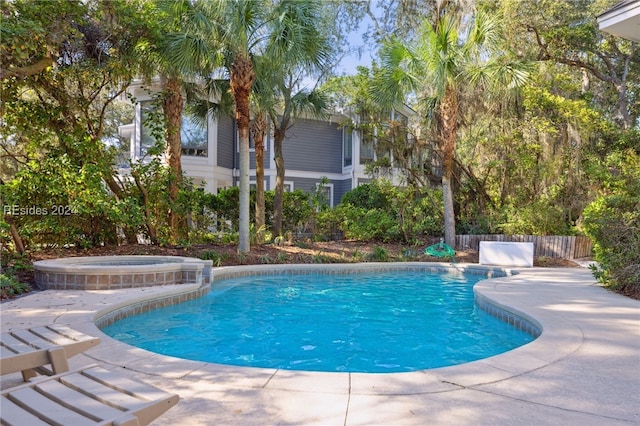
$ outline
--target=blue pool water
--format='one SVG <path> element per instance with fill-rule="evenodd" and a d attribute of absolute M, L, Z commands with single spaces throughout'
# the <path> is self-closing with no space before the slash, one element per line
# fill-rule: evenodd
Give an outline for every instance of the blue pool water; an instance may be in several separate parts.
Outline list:
<path fill-rule="evenodd" d="M 155 352 L 180 358 L 233 365 L 316 371 L 369 372 L 374 373 L 412 371 L 458 364 L 484 358 L 504 352 L 532 341 L 534 337 L 488 314 L 475 305 L 472 288 L 483 276 L 409 271 L 396 271 L 387 273 L 260 275 L 216 281 L 211 292 L 202 298 L 129 317 L 102 328 L 105 333 L 123 342 Z"/>

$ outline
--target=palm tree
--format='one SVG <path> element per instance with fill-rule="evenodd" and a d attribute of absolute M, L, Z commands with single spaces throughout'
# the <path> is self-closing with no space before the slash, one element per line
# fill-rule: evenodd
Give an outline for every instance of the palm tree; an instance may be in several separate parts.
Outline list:
<path fill-rule="evenodd" d="M 213 23 L 211 38 L 220 46 L 220 64 L 227 72 L 234 101 L 235 118 L 238 131 L 240 157 L 239 162 L 240 210 L 239 217 L 239 239 L 238 252 L 243 253 L 250 251 L 249 236 L 249 142 L 250 120 L 250 96 L 256 77 L 254 56 L 263 56 L 269 58 L 275 64 L 295 64 L 312 65 L 318 59 L 317 14 L 318 4 L 311 0 L 299 1 L 239 0 L 235 1 L 221 0 L 202 0 L 200 3 Z"/>
<path fill-rule="evenodd" d="M 313 118 L 324 118 L 328 113 L 328 97 L 323 92 L 315 90 L 311 91 L 305 90 L 294 91 L 294 87 L 298 84 L 294 78 L 283 78 L 278 85 L 282 103 L 282 111 L 271 111 L 269 115 L 271 124 L 274 130 L 274 155 L 276 167 L 276 183 L 274 201 L 273 234 L 277 236 L 282 235 L 285 166 L 283 152 L 283 144 L 287 131 L 294 125 L 295 117 L 306 116 Z"/>
<path fill-rule="evenodd" d="M 151 15 L 147 17 L 148 41 L 140 47 L 139 51 L 144 58 L 141 62 L 146 62 L 143 72 L 150 78 L 159 75 L 162 88 L 161 101 L 164 119 L 165 141 L 164 155 L 170 174 L 168 182 L 169 208 L 167 212 L 167 223 L 170 229 L 170 242 L 176 244 L 180 236 L 186 234 L 186 222 L 178 212 L 177 206 L 179 190 L 182 184 L 183 176 L 181 165 L 182 142 L 181 137 L 182 116 L 186 93 L 192 85 L 193 77 L 203 67 L 209 52 L 206 45 L 184 35 L 200 25 L 202 15 L 190 2 L 183 0 L 164 1 L 158 0 L 152 3 Z"/>
<path fill-rule="evenodd" d="M 463 104 L 462 92 L 473 86 L 477 87 L 480 93 L 487 94 L 489 89 L 504 88 L 512 89 L 524 83 L 529 75 L 521 64 L 505 61 L 500 54 L 500 27 L 498 18 L 479 11 L 468 21 L 446 13 L 437 16 L 434 23 L 426 22 L 414 44 L 405 44 L 399 40 L 391 38 L 385 41 L 381 50 L 381 75 L 372 88 L 372 97 L 382 103 L 391 106 L 405 101 L 408 94 L 413 95 L 425 111 L 425 116 L 440 145 L 442 154 L 442 183 L 444 203 L 445 231 L 445 243 L 455 247 L 455 222 L 452 183 L 457 134 L 461 123 Z M 465 22 L 469 23 L 468 28 L 463 27 Z"/>
<path fill-rule="evenodd" d="M 264 243 L 264 233 L 266 209 L 265 204 L 264 177 L 264 142 L 269 130 L 269 124 L 267 120 L 268 111 L 274 110 L 276 101 L 271 86 L 266 78 L 261 78 L 271 66 L 271 64 L 267 65 L 258 60 L 258 73 L 259 77 L 254 85 L 251 100 L 251 106 L 254 118 L 251 127 L 251 132 L 253 136 L 256 168 L 255 213 L 255 223 L 256 241 L 260 243 Z"/>

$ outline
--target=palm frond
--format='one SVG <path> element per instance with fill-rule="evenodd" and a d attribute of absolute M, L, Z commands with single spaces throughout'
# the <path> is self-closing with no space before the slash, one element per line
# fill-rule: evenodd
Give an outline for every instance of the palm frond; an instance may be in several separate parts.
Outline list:
<path fill-rule="evenodd" d="M 373 83 L 371 86 L 370 95 L 375 101 L 384 106 L 391 107 L 399 104 L 405 101 L 406 95 L 417 88 L 420 83 L 418 72 L 423 66 L 412 50 L 396 39 L 390 39 L 385 41 L 380 52 L 380 57 L 381 63 L 379 71 L 374 77 Z"/>
<path fill-rule="evenodd" d="M 321 32 L 318 24 L 321 20 L 321 6 L 318 2 L 310 1 L 297 1 L 286 0 L 278 2 L 274 12 L 274 18 L 270 23 L 270 35 L 266 52 L 270 56 L 277 58 L 279 62 L 285 65 L 294 64 L 301 65 L 308 70 L 322 70 L 327 67 L 331 59 L 331 48 L 328 37 L 325 33 Z"/>
<path fill-rule="evenodd" d="M 164 42 L 161 47 L 164 52 L 164 56 L 166 59 L 165 68 L 176 73 L 181 73 L 192 74 L 203 69 L 212 56 L 207 42 L 201 38 L 188 33 L 180 32 L 165 34 Z"/>
<path fill-rule="evenodd" d="M 306 115 L 314 118 L 323 119 L 328 117 L 330 100 L 327 94 L 319 90 L 308 91 L 306 90 L 301 90 L 293 95 L 291 98 L 292 111 L 294 116 L 298 117 Z"/>

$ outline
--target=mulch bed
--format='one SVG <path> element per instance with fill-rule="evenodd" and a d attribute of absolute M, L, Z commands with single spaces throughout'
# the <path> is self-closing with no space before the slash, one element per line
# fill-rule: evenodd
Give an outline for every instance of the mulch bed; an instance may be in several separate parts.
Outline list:
<path fill-rule="evenodd" d="M 401 244 L 375 243 L 343 240 L 326 242 L 299 241 L 281 245 L 269 244 L 253 245 L 248 254 L 238 254 L 236 244 L 218 244 L 196 245 L 188 247 L 176 247 L 145 245 L 127 245 L 108 247 L 98 247 L 87 249 L 66 248 L 44 249 L 29 254 L 27 262 L 57 258 L 85 256 L 134 255 L 159 255 L 197 257 L 213 260 L 215 266 L 226 266 L 260 264 L 327 263 L 344 263 L 374 261 L 446 262 L 449 260 L 423 254 L 424 247 L 435 243 L 436 241 L 414 246 Z M 576 263 L 564 259 L 534 258 L 534 266 L 549 267 L 578 267 Z M 457 251 L 455 259 L 456 263 L 479 263 L 479 254 L 475 251 Z M 22 268 L 15 273 L 21 281 L 29 284 L 35 289 L 34 272 Z M 6 265 L 3 258 L 3 267 L 13 265 Z"/>

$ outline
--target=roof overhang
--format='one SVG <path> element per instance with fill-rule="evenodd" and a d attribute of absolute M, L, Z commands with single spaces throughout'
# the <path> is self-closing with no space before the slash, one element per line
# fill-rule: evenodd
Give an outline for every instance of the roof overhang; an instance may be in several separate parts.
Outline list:
<path fill-rule="evenodd" d="M 626 0 L 619 3 L 597 17 L 600 30 L 636 42 L 640 42 L 640 0 Z"/>

